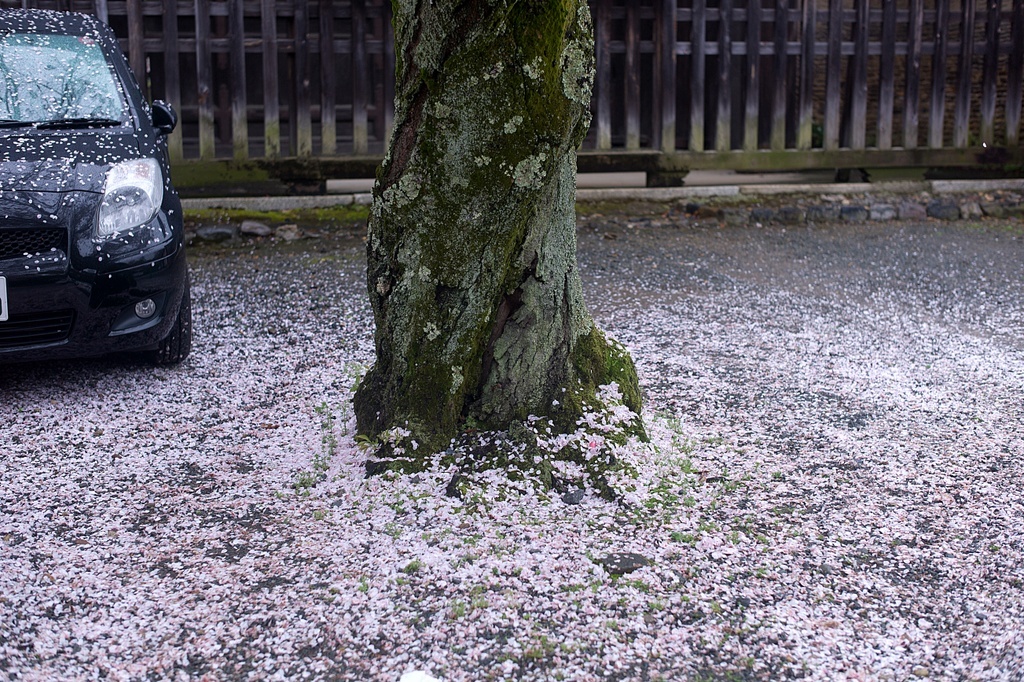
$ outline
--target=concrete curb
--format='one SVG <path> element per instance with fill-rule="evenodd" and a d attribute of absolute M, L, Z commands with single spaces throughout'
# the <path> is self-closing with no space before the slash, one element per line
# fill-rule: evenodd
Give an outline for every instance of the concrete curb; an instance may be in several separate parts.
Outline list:
<path fill-rule="evenodd" d="M 733 185 L 666 188 L 627 188 L 583 189 L 577 190 L 577 200 L 581 202 L 630 201 L 668 202 L 701 198 L 724 198 L 741 196 L 822 195 L 837 196 L 883 194 L 912 194 L 926 192 L 935 195 L 994 192 L 1001 191 L 1024 192 L 1024 179 L 1003 180 L 939 180 L 916 182 L 835 183 L 771 185 Z M 372 202 L 372 195 L 368 193 L 305 196 L 231 197 L 182 199 L 184 210 L 227 209 L 262 211 L 275 211 L 324 208 L 351 205 L 367 205 Z"/>

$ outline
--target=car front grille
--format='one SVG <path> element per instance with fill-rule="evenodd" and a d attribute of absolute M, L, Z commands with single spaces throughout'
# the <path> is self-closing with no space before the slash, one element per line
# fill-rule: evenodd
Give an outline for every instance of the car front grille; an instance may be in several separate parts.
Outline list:
<path fill-rule="evenodd" d="M 17 315 L 12 315 L 8 321 L 0 323 L 0 349 L 5 349 L 55 343 L 63 341 L 69 337 L 74 317 L 74 312 L 70 310 L 52 312 Z"/>
<path fill-rule="evenodd" d="M 48 252 L 55 249 L 63 251 L 67 249 L 67 234 L 64 228 L 0 228 L 0 260 Z"/>

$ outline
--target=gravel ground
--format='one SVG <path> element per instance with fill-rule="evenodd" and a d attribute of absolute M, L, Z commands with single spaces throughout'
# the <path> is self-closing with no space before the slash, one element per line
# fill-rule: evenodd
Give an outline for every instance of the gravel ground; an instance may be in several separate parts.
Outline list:
<path fill-rule="evenodd" d="M 642 376 L 653 447 L 638 451 L 647 487 L 636 505 L 612 504 L 588 494 L 578 506 L 530 492 L 471 506 L 443 494 L 451 472 L 364 480 L 363 455 L 352 439 L 350 388 L 372 359 L 371 318 L 363 297 L 361 241 L 337 236 L 288 246 L 203 247 L 192 252 L 197 337 L 192 358 L 170 370 L 111 360 L 4 367 L 0 372 L 0 679 L 309 679 L 397 681 L 403 672 L 420 669 L 445 680 L 780 680 L 1018 680 L 1024 677 L 1024 272 L 1024 229 L 1019 221 L 727 229 L 654 217 L 611 215 L 586 218 L 580 230 L 580 261 L 588 299 L 600 324 L 632 349 Z M 640 554 L 650 563 L 624 575 L 611 575 L 599 561 L 618 552 Z"/>

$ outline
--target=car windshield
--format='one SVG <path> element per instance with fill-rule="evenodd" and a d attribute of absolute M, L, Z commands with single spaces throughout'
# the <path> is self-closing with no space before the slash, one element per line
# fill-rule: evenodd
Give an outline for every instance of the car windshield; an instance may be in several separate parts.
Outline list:
<path fill-rule="evenodd" d="M 100 46 L 93 38 L 83 36 L 43 34 L 11 33 L 0 37 L 0 118 L 11 124 L 76 119 L 124 121 L 125 104 L 117 79 Z"/>

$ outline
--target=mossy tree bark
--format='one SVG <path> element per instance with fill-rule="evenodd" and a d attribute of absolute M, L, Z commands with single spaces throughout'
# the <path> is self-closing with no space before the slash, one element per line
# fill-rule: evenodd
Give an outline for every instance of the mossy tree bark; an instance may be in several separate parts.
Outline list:
<path fill-rule="evenodd" d="M 549 417 L 560 428 L 571 430 L 582 410 L 595 407 L 596 387 L 616 382 L 628 406 L 639 415 L 640 397 L 635 370 L 627 351 L 601 334 L 585 309 L 576 262 L 575 213 L 575 152 L 587 132 L 593 73 L 593 32 L 586 0 L 393 0 L 398 58 L 395 132 L 375 188 L 368 240 L 368 287 L 376 322 L 376 362 L 357 389 L 355 403 L 359 432 L 374 438 L 396 427 L 408 430 L 426 454 L 444 447 L 466 425 L 502 430 L 530 415 Z"/>

